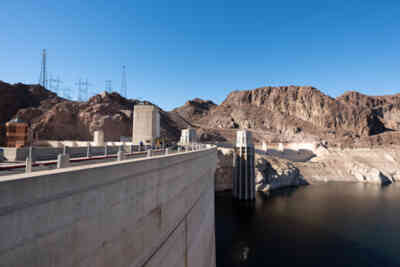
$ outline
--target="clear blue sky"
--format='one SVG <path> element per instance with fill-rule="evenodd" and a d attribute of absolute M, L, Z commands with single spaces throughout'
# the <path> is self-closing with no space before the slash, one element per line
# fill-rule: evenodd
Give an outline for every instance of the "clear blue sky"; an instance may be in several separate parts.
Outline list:
<path fill-rule="evenodd" d="M 237 1 L 199 0 L 165 1 L 77 1 L 73 0 L 55 1 L 11 0 L 2 2 L 0 21 L 0 79 L 9 82 L 37 83 L 40 72 L 41 50 L 46 47 L 48 54 L 48 71 L 63 80 L 62 87 L 70 87 L 75 97 L 76 83 L 80 77 L 89 79 L 92 90 L 104 90 L 104 80 L 112 80 L 113 87 L 119 89 L 121 82 L 121 65 L 127 65 L 128 97 L 149 100 L 167 110 L 183 104 L 187 100 L 198 96 L 220 103 L 230 91 L 238 89 L 250 89 L 267 85 L 311 85 L 334 97 L 348 90 L 357 90 L 369 94 L 390 94 L 400 92 L 400 1 L 355 0 Z"/>

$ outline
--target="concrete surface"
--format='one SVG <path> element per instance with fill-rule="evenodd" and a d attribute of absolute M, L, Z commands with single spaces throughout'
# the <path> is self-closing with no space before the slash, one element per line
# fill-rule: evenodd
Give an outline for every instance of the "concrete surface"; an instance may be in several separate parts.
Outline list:
<path fill-rule="evenodd" d="M 160 117 L 158 108 L 152 105 L 135 105 L 134 110 L 133 130 L 132 137 L 132 141 L 134 145 L 139 145 L 141 141 L 146 145 L 154 145 L 155 139 L 160 136 Z"/>
<path fill-rule="evenodd" d="M 217 156 L 216 147 L 204 150 L 142 159 L 136 159 L 85 166 L 81 166 L 26 174 L 12 175 L 0 178 L 0 266 L 8 267 L 25 266 L 45 267 L 82 266 L 111 267 L 128 266 L 215 266 L 214 197 L 214 173 L 216 168 Z"/>

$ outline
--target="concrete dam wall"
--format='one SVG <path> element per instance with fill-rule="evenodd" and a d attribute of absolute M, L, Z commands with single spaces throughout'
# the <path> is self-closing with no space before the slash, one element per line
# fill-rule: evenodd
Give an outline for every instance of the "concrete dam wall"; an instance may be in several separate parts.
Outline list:
<path fill-rule="evenodd" d="M 217 148 L 209 148 L 205 150 L 141 159 L 137 159 L 70 168 L 9 176 L 0 180 L 0 265 L 9 267 L 24 266 L 46 267 L 51 266 L 97 267 L 156 266 L 215 266 L 214 193 L 214 176 L 217 160 Z"/>

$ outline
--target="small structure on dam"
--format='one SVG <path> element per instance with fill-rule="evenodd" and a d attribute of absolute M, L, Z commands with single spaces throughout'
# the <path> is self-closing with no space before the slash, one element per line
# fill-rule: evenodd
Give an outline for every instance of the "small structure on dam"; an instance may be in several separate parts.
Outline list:
<path fill-rule="evenodd" d="M 139 104 L 141 105 L 135 105 L 134 110 L 133 128 L 132 139 L 132 143 L 135 145 L 141 145 L 139 144 L 148 145 L 154 145 L 156 140 L 156 139 L 160 137 L 160 116 L 158 108 L 152 105 L 145 105 Z"/>
<path fill-rule="evenodd" d="M 233 158 L 233 197 L 240 200 L 255 200 L 255 187 L 254 152 L 254 146 L 252 142 L 252 137 L 251 132 L 245 130 L 237 131 L 237 137 L 234 155 Z"/>
<path fill-rule="evenodd" d="M 193 128 L 189 128 L 187 129 L 183 129 L 181 132 L 180 142 L 179 143 L 184 146 L 185 145 L 189 145 L 197 142 L 196 130 Z"/>

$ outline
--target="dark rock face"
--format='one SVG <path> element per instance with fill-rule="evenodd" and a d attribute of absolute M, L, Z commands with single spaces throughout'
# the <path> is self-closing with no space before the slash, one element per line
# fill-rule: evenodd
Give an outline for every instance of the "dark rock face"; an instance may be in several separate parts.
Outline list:
<path fill-rule="evenodd" d="M 195 98 L 195 99 L 187 101 L 184 105 L 180 107 L 173 110 L 173 112 L 177 113 L 186 120 L 192 122 L 190 123 L 195 123 L 199 120 L 205 116 L 209 114 L 209 112 L 217 106 L 216 104 L 211 101 L 207 100 L 203 100 L 198 98 Z"/>
<path fill-rule="evenodd" d="M 345 93 L 341 96 L 337 98 L 337 101 L 350 105 L 358 107 L 363 107 L 372 110 L 377 118 L 381 121 L 385 128 L 386 129 L 396 130 L 400 130 L 400 94 L 393 95 L 379 96 L 368 96 L 354 91 L 350 91 Z M 371 135 L 372 134 L 376 134 L 376 131 L 372 131 Z"/>
<path fill-rule="evenodd" d="M 31 107 L 37 108 L 42 105 L 45 109 L 55 104 L 62 102 L 64 99 L 57 97 L 57 95 L 47 90 L 39 85 L 35 85 L 15 84 L 13 85 L 0 81 L 0 123 L 4 123 L 8 121 L 17 113 L 19 109 Z"/>
<path fill-rule="evenodd" d="M 205 129 L 199 128 L 197 131 L 197 135 L 199 139 L 200 142 L 215 142 L 213 141 L 222 142 L 227 141 L 227 140 L 224 136 L 223 137 L 219 131 L 210 129 Z"/>
<path fill-rule="evenodd" d="M 0 102 L 0 114 L 1 118 L 0 123 L 4 123 L 14 117 L 17 116 L 29 124 L 34 136 L 46 140 L 91 140 L 93 137 L 93 132 L 99 129 L 104 131 L 105 140 L 110 141 L 119 141 L 121 136 L 132 136 L 132 131 L 133 119 L 132 112 L 134 107 L 139 101 L 125 98 L 116 93 L 103 93 L 92 97 L 86 102 L 81 102 L 71 101 L 57 97 L 57 95 L 47 90 L 40 86 L 32 86 L 19 84 L 15 85 L 11 85 L 4 83 L 0 83 L 0 94 L 5 96 Z M 160 110 L 160 118 L 161 134 L 171 140 L 178 140 L 180 136 L 180 129 L 187 128 L 189 124 L 182 118 L 178 114 L 170 113 Z M 149 101 L 144 103 L 151 104 Z"/>

